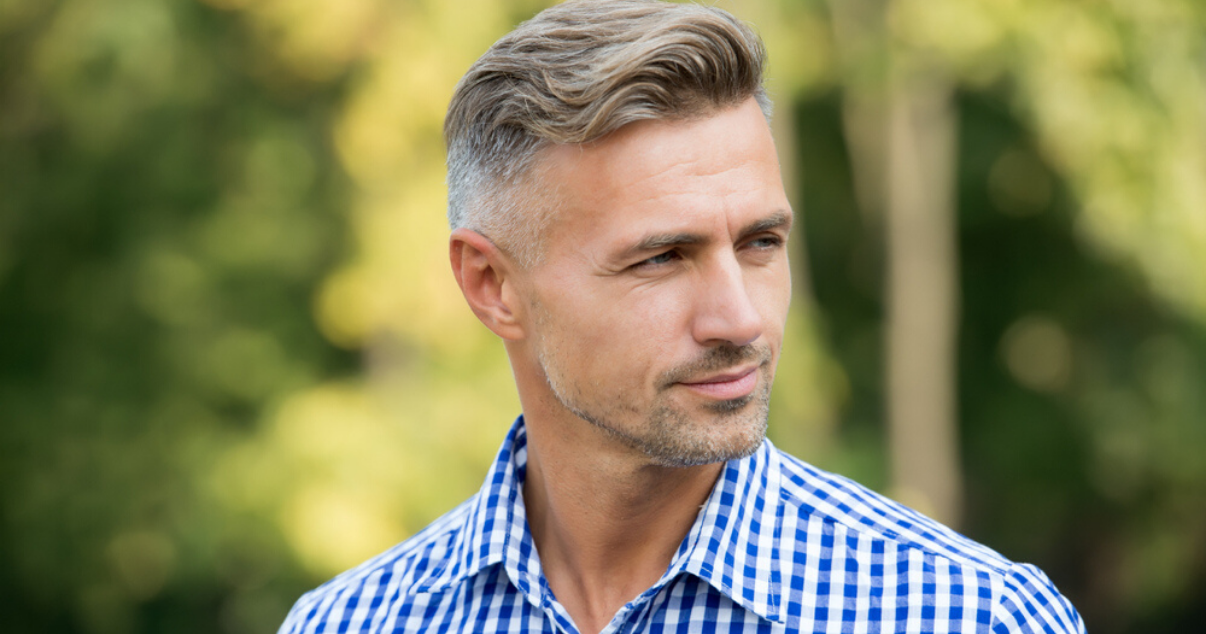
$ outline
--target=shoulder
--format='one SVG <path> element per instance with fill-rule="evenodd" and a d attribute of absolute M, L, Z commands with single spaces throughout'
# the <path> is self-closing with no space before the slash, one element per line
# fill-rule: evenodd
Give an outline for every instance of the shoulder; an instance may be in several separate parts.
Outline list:
<path fill-rule="evenodd" d="M 798 561 L 814 560 L 844 574 L 843 584 L 858 576 L 859 581 L 900 597 L 902 602 L 943 603 L 956 599 L 968 609 L 960 616 L 970 628 L 1009 632 L 1084 632 L 1080 617 L 1041 570 L 1031 565 L 1016 563 L 993 550 L 924 515 L 840 475 L 826 472 L 776 449 L 780 463 L 780 496 L 783 507 L 783 536 L 790 541 L 785 548 L 806 554 L 811 550 L 815 557 L 797 556 Z"/>
<path fill-rule="evenodd" d="M 776 449 L 781 462 L 781 498 L 789 515 L 835 524 L 855 533 L 861 537 L 884 541 L 900 547 L 916 549 L 960 563 L 967 563 L 1000 573 L 1008 569 L 1010 562 L 997 552 L 962 535 L 929 517 L 886 497 L 848 478 L 819 469 Z"/>
<path fill-rule="evenodd" d="M 280 629 L 278 634 L 300 634 L 316 631 L 329 631 L 333 626 L 350 627 L 347 631 L 376 630 L 391 604 L 406 601 L 418 589 L 432 582 L 442 574 L 458 550 L 475 498 L 471 498 L 408 539 L 358 566 L 339 575 L 301 597 L 294 605 Z"/>

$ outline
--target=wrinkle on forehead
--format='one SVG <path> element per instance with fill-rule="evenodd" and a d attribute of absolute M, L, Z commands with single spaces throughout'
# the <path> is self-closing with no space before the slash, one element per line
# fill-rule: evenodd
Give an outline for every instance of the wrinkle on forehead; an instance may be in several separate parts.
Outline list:
<path fill-rule="evenodd" d="M 547 234 L 545 248 L 555 248 L 556 236 L 568 231 L 582 240 L 604 230 L 619 238 L 607 215 L 627 209 L 645 209 L 652 213 L 673 207 L 684 223 L 696 222 L 694 228 L 681 227 L 698 233 L 701 214 L 719 214 L 731 218 L 729 232 L 739 231 L 749 217 L 732 222 L 735 210 L 766 214 L 786 205 L 786 200 L 779 201 L 776 194 L 783 191 L 778 161 L 769 129 L 755 101 L 715 113 L 712 117 L 679 121 L 644 121 L 633 123 L 600 140 L 581 145 L 549 146 L 542 157 L 547 167 L 546 176 L 558 191 L 555 216 Z M 629 216 L 629 222 L 639 224 L 644 215 Z M 649 227 L 636 232 L 675 230 Z"/>
<path fill-rule="evenodd" d="M 586 144 L 550 146 L 545 153 L 553 178 L 598 186 L 619 182 L 630 188 L 649 180 L 682 173 L 692 176 L 718 176 L 732 169 L 733 156 L 726 156 L 720 149 L 732 150 L 734 143 L 724 141 L 739 137 L 745 142 L 745 157 L 735 157 L 742 162 L 762 162 L 769 158 L 774 161 L 774 172 L 778 173 L 778 159 L 769 129 L 756 102 L 752 99 L 740 106 L 715 112 L 706 117 L 677 120 L 648 120 L 632 123 L 602 138 Z M 731 116 L 747 110 L 757 113 L 757 117 L 737 117 Z M 688 128 L 691 134 L 682 134 Z"/>

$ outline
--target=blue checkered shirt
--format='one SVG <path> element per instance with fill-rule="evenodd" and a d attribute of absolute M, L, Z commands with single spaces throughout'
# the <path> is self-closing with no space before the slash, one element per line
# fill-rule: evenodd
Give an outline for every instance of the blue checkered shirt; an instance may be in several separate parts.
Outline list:
<path fill-rule="evenodd" d="M 775 449 L 768 440 L 752 457 L 728 462 L 703 508 L 661 579 L 618 611 L 604 633 L 905 632 L 1085 632 L 1080 616 L 1037 567 L 1009 562 L 997 553 L 847 479 L 821 471 Z M 526 436 L 521 416 L 510 430 L 480 492 L 408 540 L 300 598 L 279 630 L 281 634 L 364 632 L 532 632 L 577 634 L 577 629 L 548 586 L 527 523 L 521 490 L 526 466 Z"/>

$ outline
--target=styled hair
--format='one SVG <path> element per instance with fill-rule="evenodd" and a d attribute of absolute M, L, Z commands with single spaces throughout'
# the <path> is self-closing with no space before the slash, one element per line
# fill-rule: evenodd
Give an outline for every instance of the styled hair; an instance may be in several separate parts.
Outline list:
<path fill-rule="evenodd" d="M 702 117 L 755 97 L 768 119 L 771 105 L 762 84 L 765 54 L 761 41 L 751 28 L 721 9 L 649 0 L 572 0 L 545 10 L 500 39 L 472 65 L 456 87 L 444 125 L 448 167 L 449 222 L 452 229 L 466 227 L 482 233 L 526 267 L 540 260 L 540 236 L 551 215 L 551 184 L 542 183 L 537 159 L 541 150 L 553 144 L 581 144 L 594 141 L 630 123 L 645 120 L 682 120 Z"/>

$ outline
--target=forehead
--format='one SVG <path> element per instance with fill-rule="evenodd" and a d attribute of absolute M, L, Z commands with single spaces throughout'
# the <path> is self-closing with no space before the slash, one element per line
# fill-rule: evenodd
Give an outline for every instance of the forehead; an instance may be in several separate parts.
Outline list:
<path fill-rule="evenodd" d="M 643 121 L 629 125 L 592 144 L 548 147 L 542 158 L 546 182 L 555 188 L 557 202 L 546 234 L 545 249 L 552 252 L 572 240 L 572 248 L 580 249 L 597 243 L 637 237 L 649 231 L 697 229 L 700 223 L 716 225 L 748 221 L 752 215 L 773 213 L 787 208 L 774 147 L 767 122 L 755 100 L 751 99 L 740 105 L 696 119 L 681 121 Z"/>

